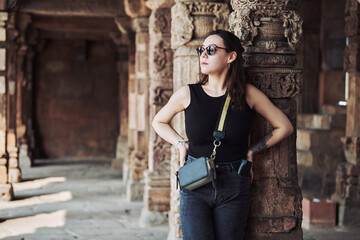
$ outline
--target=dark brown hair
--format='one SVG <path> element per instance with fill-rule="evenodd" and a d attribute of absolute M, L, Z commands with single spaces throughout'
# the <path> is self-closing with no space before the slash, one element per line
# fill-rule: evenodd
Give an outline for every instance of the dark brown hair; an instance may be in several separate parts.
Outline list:
<path fill-rule="evenodd" d="M 230 32 L 225 30 L 216 30 L 208 33 L 207 37 L 211 35 L 216 35 L 220 36 L 223 40 L 224 44 L 225 44 L 226 52 L 230 52 L 234 51 L 238 54 L 236 58 L 231 64 L 230 62 L 230 67 L 226 76 L 225 85 L 232 99 L 232 104 L 233 108 L 241 110 L 245 110 L 246 98 L 246 85 L 247 81 L 246 80 L 245 73 L 242 61 L 242 53 L 244 49 L 241 44 L 240 40 L 237 36 Z M 200 78 L 199 82 L 203 85 L 208 81 L 208 75 L 200 73 Z"/>

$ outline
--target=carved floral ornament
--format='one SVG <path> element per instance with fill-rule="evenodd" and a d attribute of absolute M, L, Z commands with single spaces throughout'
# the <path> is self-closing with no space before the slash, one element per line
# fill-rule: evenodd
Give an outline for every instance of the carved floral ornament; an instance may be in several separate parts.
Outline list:
<path fill-rule="evenodd" d="M 294 47 L 299 41 L 302 35 L 302 24 L 303 22 L 300 17 L 296 12 L 291 10 L 287 11 L 281 11 L 275 14 L 269 14 L 260 11 L 247 9 L 238 9 L 234 8 L 234 11 L 231 13 L 229 18 L 230 30 L 234 32 L 241 40 L 244 46 L 249 46 L 253 45 L 254 38 L 258 35 L 259 29 L 261 26 L 261 18 L 266 17 L 274 17 L 279 18 L 283 22 L 282 26 L 284 30 L 284 35 L 287 39 L 290 47 Z M 276 49 L 276 42 L 267 42 L 267 48 L 272 49 Z"/>
<path fill-rule="evenodd" d="M 172 88 L 170 88 L 156 87 L 154 91 L 155 94 L 154 99 L 154 104 L 160 106 L 164 106 L 169 100 L 173 92 Z"/>
<path fill-rule="evenodd" d="M 192 2 L 188 2 L 178 2 L 173 6 L 171 10 L 172 14 L 171 30 L 172 34 L 171 39 L 172 44 L 172 48 L 176 48 L 181 46 L 191 41 L 193 35 L 194 25 L 194 18 L 198 16 L 206 16 L 213 15 L 214 17 L 212 30 L 221 29 L 228 29 L 228 23 L 229 9 L 227 3 L 209 2 L 197 2 L 199 1 Z"/>
<path fill-rule="evenodd" d="M 248 77 L 249 81 L 266 94 L 270 98 L 292 98 L 301 93 L 302 83 L 302 78 L 303 76 L 301 70 L 288 70 L 278 69 L 274 72 L 266 70 L 260 71 L 248 71 Z"/>
<path fill-rule="evenodd" d="M 235 9 L 249 9 L 253 10 L 272 11 L 282 11 L 290 9 L 295 9 L 299 6 L 300 0 L 231 0 L 231 4 L 234 10 Z"/>

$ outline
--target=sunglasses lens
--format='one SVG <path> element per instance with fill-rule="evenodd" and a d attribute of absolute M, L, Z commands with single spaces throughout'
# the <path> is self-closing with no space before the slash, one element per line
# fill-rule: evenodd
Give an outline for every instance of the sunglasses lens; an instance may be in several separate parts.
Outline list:
<path fill-rule="evenodd" d="M 202 47 L 197 47 L 196 49 L 198 56 L 201 56 L 204 51 L 204 48 Z"/>
<path fill-rule="evenodd" d="M 205 49 L 207 50 L 207 54 L 210 56 L 215 54 L 216 50 L 217 49 L 213 46 L 209 46 Z"/>

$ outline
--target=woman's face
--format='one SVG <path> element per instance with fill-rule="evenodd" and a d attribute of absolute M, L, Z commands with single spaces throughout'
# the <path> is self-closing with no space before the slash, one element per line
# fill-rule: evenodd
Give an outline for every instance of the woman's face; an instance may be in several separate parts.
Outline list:
<path fill-rule="evenodd" d="M 206 50 L 201 54 L 200 58 L 200 62 L 201 72 L 208 75 L 215 74 L 221 74 L 227 67 L 228 69 L 228 61 L 229 57 L 231 54 L 231 52 L 226 52 L 225 47 L 224 41 L 223 40 L 220 36 L 216 35 L 211 35 L 207 37 L 203 43 L 202 47 L 206 48 L 207 47 L 212 45 L 215 46 L 216 52 L 212 55 L 208 55 L 207 51 Z M 217 48 L 220 47 L 222 48 Z"/>

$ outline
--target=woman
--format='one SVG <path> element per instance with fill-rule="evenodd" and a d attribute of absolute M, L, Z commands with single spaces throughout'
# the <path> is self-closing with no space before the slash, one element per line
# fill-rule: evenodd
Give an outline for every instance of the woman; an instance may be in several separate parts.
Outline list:
<path fill-rule="evenodd" d="M 200 59 L 202 77 L 198 84 L 191 84 L 182 87 L 172 95 L 168 102 L 158 113 L 153 120 L 152 126 L 159 135 L 178 149 L 180 156 L 180 167 L 184 164 L 186 155 L 189 155 L 187 162 L 191 162 L 202 156 L 209 156 L 212 152 L 214 139 L 212 134 L 217 124 L 219 112 L 228 92 L 231 98 L 231 107 L 226 117 L 225 137 L 217 150 L 215 162 L 215 168 L 217 177 L 214 185 L 210 183 L 193 190 L 180 189 L 180 217 L 183 236 L 183 240 L 233 240 L 243 239 L 247 217 L 250 206 L 250 185 L 253 178 L 252 170 L 249 177 L 239 176 L 237 171 L 241 160 L 245 158 L 252 163 L 255 154 L 274 145 L 293 132 L 293 127 L 288 119 L 262 92 L 252 85 L 246 83 L 241 54 L 243 50 L 239 39 L 229 31 L 219 30 L 209 33 L 202 46 L 196 49 Z M 248 140 L 254 111 L 261 115 L 270 122 L 273 127 L 273 131 L 252 147 L 248 148 Z M 185 111 L 185 125 L 188 141 L 183 139 L 169 124 L 172 118 L 181 111 Z"/>

